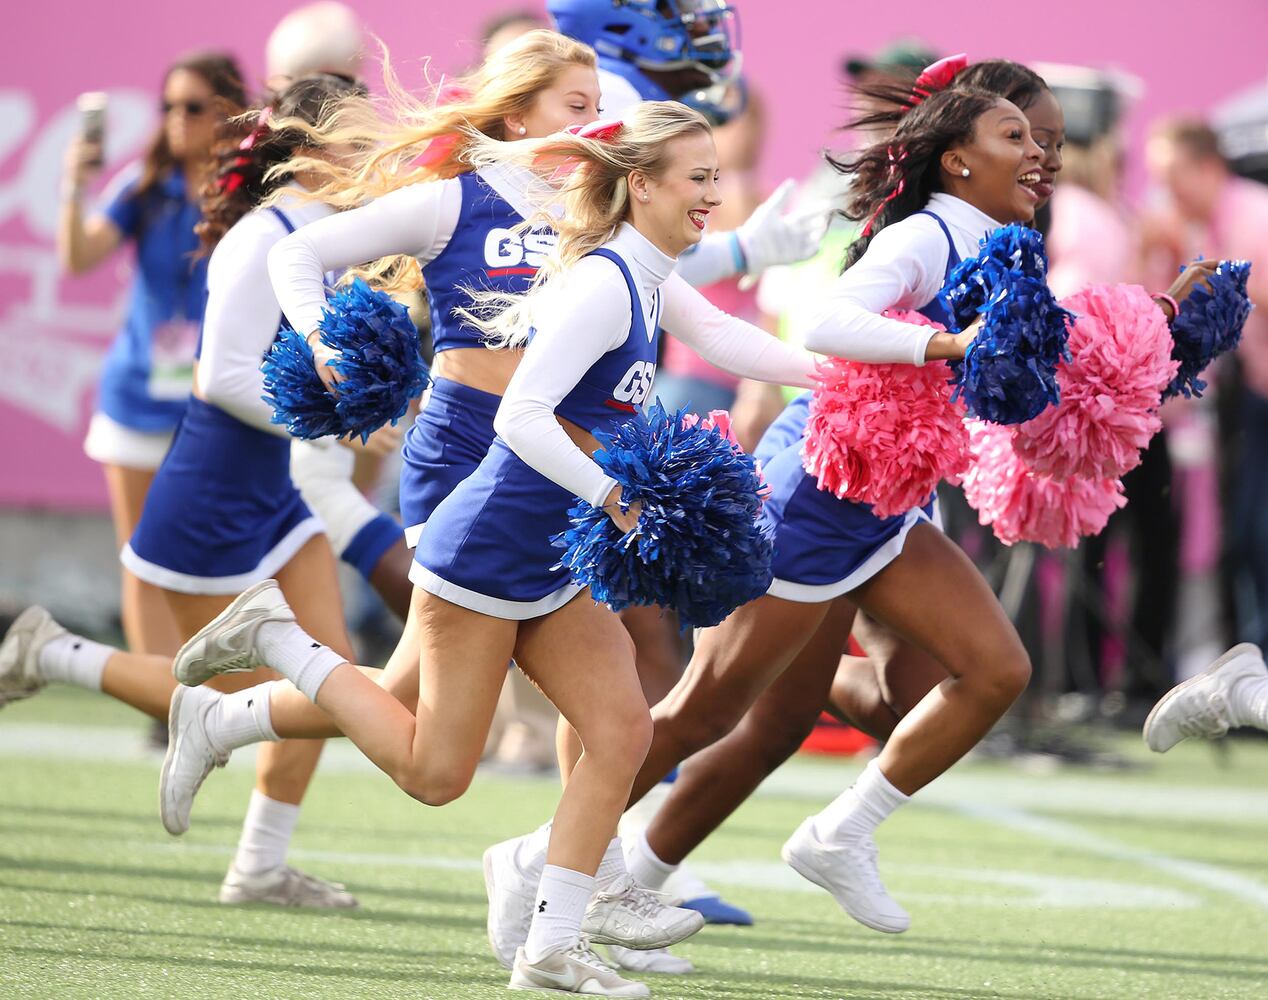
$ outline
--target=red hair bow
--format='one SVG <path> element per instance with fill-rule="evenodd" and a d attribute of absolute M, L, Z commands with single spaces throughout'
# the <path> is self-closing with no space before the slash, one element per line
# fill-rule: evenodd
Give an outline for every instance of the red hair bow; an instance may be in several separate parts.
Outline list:
<path fill-rule="evenodd" d="M 924 69 L 915 81 L 909 104 L 913 107 L 936 92 L 944 89 L 952 83 L 956 75 L 968 66 L 967 54 L 961 53 L 938 60 Z"/>
<path fill-rule="evenodd" d="M 416 164 L 423 167 L 433 167 L 451 159 L 460 137 L 456 132 L 434 137 L 423 150 L 417 159 Z M 434 103 L 438 107 L 470 99 L 473 95 L 471 89 L 457 81 L 442 81 L 436 92 Z"/>
<path fill-rule="evenodd" d="M 617 136 L 624 127 L 624 122 L 619 119 L 601 119 L 584 125 L 574 125 L 567 128 L 565 132 L 572 135 L 601 142 L 610 142 Z"/>
<path fill-rule="evenodd" d="M 253 167 L 254 162 L 251 152 L 257 142 L 271 126 L 271 107 L 264 107 L 258 113 L 256 123 L 251 131 L 239 144 L 238 153 L 228 167 L 216 180 L 217 190 L 226 195 L 232 195 L 247 182 L 246 172 Z"/>

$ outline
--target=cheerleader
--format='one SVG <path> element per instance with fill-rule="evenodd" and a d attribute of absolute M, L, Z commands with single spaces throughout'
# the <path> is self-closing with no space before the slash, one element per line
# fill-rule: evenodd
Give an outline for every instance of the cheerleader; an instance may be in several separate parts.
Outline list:
<path fill-rule="evenodd" d="M 817 645 L 807 649 L 767 688 L 730 733 L 683 764 L 669 795 L 639 842 L 627 843 L 628 863 L 636 878 L 658 889 L 689 853 L 714 831 L 766 778 L 800 747 L 823 710 L 882 741 L 889 737 L 900 719 L 949 674 L 939 661 L 860 612 L 855 614 L 852 632 L 868 656 L 839 656 L 839 651 Z M 1043 151 L 1035 187 L 1038 210 L 1049 200 L 1062 163 L 1064 120 L 1061 107 L 1041 77 L 1016 62 L 993 60 L 974 64 L 956 75 L 955 86 L 977 88 L 1005 97 L 1025 113 L 1033 139 Z M 789 446 L 799 444 L 804 433 L 808 398 L 803 396 L 768 429 L 755 454 L 765 464 Z"/>
<path fill-rule="evenodd" d="M 463 320 L 459 310 L 471 304 L 470 289 L 522 292 L 554 244 L 554 233 L 545 225 L 519 231 L 529 204 L 530 175 L 495 164 L 474 172 L 462 160 L 466 143 L 459 131 L 465 121 L 492 138 L 538 138 L 597 118 L 600 95 L 593 50 L 552 31 L 532 31 L 497 51 L 474 76 L 442 87 L 443 105 L 433 108 L 417 104 L 391 85 L 397 104 L 390 124 L 346 122 L 326 139 L 388 151 L 357 165 L 321 164 L 329 179 L 322 196 L 349 204 L 371 202 L 304 228 L 275 247 L 269 259 L 279 300 L 296 330 L 315 330 L 325 304 L 322 272 L 375 260 L 379 274 L 390 268 L 389 255 L 406 254 L 419 263 L 429 291 L 434 351 L 432 388 L 403 448 L 399 496 L 407 544 L 416 545 L 435 506 L 475 470 L 494 439 L 493 417 L 521 354 L 514 350 L 490 351 L 478 329 Z M 662 641 L 667 619 L 655 612 L 648 628 L 646 609 L 628 609 L 621 616 L 635 640 L 645 698 L 659 701 L 682 672 L 675 643 Z M 416 681 L 417 644 L 413 615 L 389 666 L 395 691 Z M 580 751 L 570 733 L 561 742 L 561 768 L 567 774 Z M 615 950 L 614 958 L 646 968 L 657 956 Z M 514 958 L 514 945 L 496 951 L 508 969 Z M 690 971 L 677 958 L 666 963 L 676 971 Z M 536 879 L 524 889 L 528 903 L 536 891 Z"/>
<path fill-rule="evenodd" d="M 282 315 L 268 281 L 264 260 L 271 246 L 297 226 L 331 214 L 332 209 L 314 200 L 301 201 L 269 172 L 303 147 L 303 133 L 296 128 L 273 128 L 265 110 L 247 138 L 224 143 L 215 194 L 206 198 L 200 232 L 205 249 L 215 248 L 208 263 L 208 298 L 192 396 L 172 447 L 157 473 L 138 526 L 120 556 L 130 573 L 162 591 L 183 634 L 187 637 L 249 585 L 275 575 L 303 620 L 330 646 L 352 653 L 343 622 L 334 559 L 320 520 L 312 514 L 289 478 L 290 442 L 263 401 L 260 362 L 277 332 Z M 221 903 L 260 902 L 338 908 L 357 905 L 344 888 L 286 866 L 286 848 L 298 819 L 299 805 L 318 760 L 322 743 L 299 741 L 264 747 L 239 849 L 219 892 Z M 0 649 L 0 703 L 29 694 L 53 680 L 99 690 L 158 718 L 166 718 L 175 686 L 168 658 L 127 656 L 65 632 L 40 608 L 21 615 Z M 301 78 L 276 98 L 272 112 L 282 119 L 315 123 L 326 103 L 364 91 L 340 78 L 324 75 Z M 182 833 L 184 826 L 165 813 L 169 833 Z M 268 209 L 255 207 L 276 191 L 277 203 Z"/>
<path fill-rule="evenodd" d="M 143 162 L 121 173 L 109 189 L 102 210 L 84 216 L 83 191 L 104 160 L 100 139 L 81 138 L 69 149 L 57 236 L 58 259 L 66 273 L 81 274 L 94 270 L 125 242 L 136 244 L 136 269 L 123 326 L 106 356 L 95 409 L 84 445 L 85 454 L 103 466 L 118 545 L 123 546 L 137 524 L 152 478 L 170 444 L 189 395 L 189 367 L 205 298 L 206 262 L 197 256 L 198 193 L 203 183 L 218 121 L 247 105 L 241 71 L 231 56 L 210 52 L 187 55 L 166 69 L 162 89 L 162 124 L 151 139 Z M 122 621 L 128 648 L 137 653 L 172 654 L 181 642 L 162 594 L 124 569 L 122 573 Z"/>
<path fill-rule="evenodd" d="M 196 747 L 243 745 L 265 735 L 308 736 L 331 733 L 332 722 L 413 798 L 440 805 L 465 792 L 479 758 L 508 661 L 513 657 L 578 731 L 584 748 L 557 809 L 527 939 L 515 957 L 512 986 L 616 996 L 646 996 L 646 987 L 623 980 L 594 957 L 588 941 L 644 948 L 662 947 L 693 933 L 704 922 L 698 913 L 663 905 L 629 879 L 614 830 L 652 730 L 638 682 L 630 640 L 612 611 L 582 598 L 549 539 L 566 528 L 574 496 L 586 498 L 626 531 L 637 524 L 638 506 L 622 509 L 620 490 L 593 460 L 594 432 L 612 427 L 651 393 L 659 327 L 683 337 L 717 365 L 749 377 L 808 386 L 814 358 L 718 311 L 672 272 L 677 255 L 699 239 L 716 198 L 716 156 L 706 120 L 678 103 L 641 104 L 628 120 L 512 147 L 474 138 L 465 156 L 475 162 L 561 163 L 570 169 L 554 267 L 522 301 L 478 325 L 498 344 L 516 349 L 531 337 L 496 415 L 497 439 L 475 472 L 437 506 L 422 533 L 415 561 L 415 615 L 421 649 L 418 703 L 413 714 L 363 672 L 301 630 L 274 586 L 258 586 L 185 646 L 173 669 L 188 682 L 261 659 L 290 677 L 250 696 L 269 712 L 249 739 L 205 722 L 235 698 L 192 687 L 173 696 L 182 748 L 163 770 L 170 797 L 185 808 L 214 761 Z"/>

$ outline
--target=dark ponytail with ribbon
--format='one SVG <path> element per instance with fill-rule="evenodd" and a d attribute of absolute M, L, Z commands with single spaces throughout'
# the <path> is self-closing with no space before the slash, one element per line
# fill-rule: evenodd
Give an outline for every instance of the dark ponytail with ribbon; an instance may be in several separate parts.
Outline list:
<path fill-rule="evenodd" d="M 316 74 L 296 80 L 275 96 L 270 104 L 232 119 L 212 151 L 217 169 L 201 195 L 202 219 L 196 230 L 201 240 L 203 254 L 209 254 L 229 229 L 286 181 L 284 176 L 269 176 L 270 169 L 286 162 L 311 143 L 299 128 L 273 128 L 274 121 L 295 120 L 315 127 L 328 116 L 343 99 L 367 95 L 364 85 L 345 77 L 328 74 Z"/>
<path fill-rule="evenodd" d="M 860 117 L 849 125 L 853 128 L 868 128 L 892 135 L 847 158 L 826 157 L 835 170 L 853 177 L 844 217 L 864 224 L 863 231 L 847 251 L 844 268 L 852 266 L 863 254 L 877 231 L 921 211 L 933 193 L 941 190 L 940 159 L 948 148 L 972 140 L 978 119 L 1001 100 L 998 96 L 980 90 L 959 88 L 958 81 L 954 88 L 935 91 L 912 106 L 910 90 L 868 88 L 859 91 L 882 104 L 883 109 Z"/>

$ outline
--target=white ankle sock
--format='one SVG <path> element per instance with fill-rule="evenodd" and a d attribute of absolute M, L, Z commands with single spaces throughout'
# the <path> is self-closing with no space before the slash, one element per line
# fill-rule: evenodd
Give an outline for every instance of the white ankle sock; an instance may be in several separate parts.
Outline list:
<path fill-rule="evenodd" d="M 895 788 L 882 773 L 876 759 L 872 759 L 853 785 L 814 817 L 814 830 L 822 841 L 837 843 L 869 835 L 898 807 L 911 798 Z"/>
<path fill-rule="evenodd" d="M 1261 677 L 1242 678 L 1229 693 L 1229 701 L 1231 720 L 1235 725 L 1251 727 L 1268 730 L 1268 673 Z"/>
<path fill-rule="evenodd" d="M 239 872 L 249 875 L 258 875 L 280 868 L 285 864 L 288 847 L 299 817 L 300 806 L 270 799 L 258 790 L 253 790 L 233 864 Z"/>
<path fill-rule="evenodd" d="M 528 962 L 538 962 L 549 953 L 570 948 L 579 939 L 582 920 L 595 888 L 595 878 L 571 870 L 548 864 L 544 867 L 537 897 L 537 904 L 524 948 Z"/>
<path fill-rule="evenodd" d="M 232 751 L 247 745 L 263 741 L 275 741 L 279 739 L 271 724 L 270 695 L 273 685 L 280 682 L 273 681 L 220 696 L 208 712 L 205 721 L 208 738 L 221 750 Z"/>
<path fill-rule="evenodd" d="M 315 702 L 320 687 L 337 666 L 347 662 L 344 657 L 315 640 L 294 622 L 266 622 L 259 627 L 255 643 L 266 664 L 284 675 L 307 697 Z"/>
<path fill-rule="evenodd" d="M 649 844 L 645 833 L 641 833 L 631 841 L 629 851 L 626 857 L 626 862 L 629 871 L 637 883 L 647 888 L 660 891 L 663 887 L 666 881 L 679 866 L 675 864 L 668 864 L 659 858 Z"/>
<path fill-rule="evenodd" d="M 620 836 L 613 838 L 606 849 L 595 876 L 596 883 L 600 888 L 605 887 L 619 878 L 627 874 L 627 868 Z"/>
<path fill-rule="evenodd" d="M 119 651 L 111 647 L 69 633 L 57 637 L 46 643 L 39 652 L 38 664 L 41 674 L 46 681 L 71 684 L 96 691 L 101 691 L 104 668 L 110 656 Z"/>

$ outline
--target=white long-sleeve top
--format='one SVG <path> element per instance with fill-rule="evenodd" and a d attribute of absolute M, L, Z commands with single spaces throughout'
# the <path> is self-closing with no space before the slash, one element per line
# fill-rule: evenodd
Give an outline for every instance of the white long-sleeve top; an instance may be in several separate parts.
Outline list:
<path fill-rule="evenodd" d="M 631 297 L 621 272 L 609 259 L 589 255 L 551 280 L 533 307 L 534 336 L 510 382 L 494 421 L 495 430 L 524 463 L 595 506 L 601 506 L 615 483 L 586 452 L 575 445 L 554 416 L 557 407 L 601 356 L 620 346 L 631 332 Z M 720 311 L 674 271 L 675 260 L 663 253 L 627 222 L 606 245 L 627 262 L 636 284 L 644 317 L 653 315 L 657 291 L 661 298 L 660 325 L 715 365 L 738 376 L 803 387 L 811 387 L 815 358 L 810 353 L 777 340 L 761 329 Z"/>
<path fill-rule="evenodd" d="M 263 399 L 262 361 L 277 333 L 283 313 L 270 283 L 265 261 L 272 248 L 287 235 L 283 223 L 269 209 L 256 209 L 244 216 L 225 234 L 209 258 L 207 276 L 207 297 L 197 378 L 201 397 L 244 423 L 286 438 L 286 429 L 271 423 L 272 409 Z M 277 205 L 297 228 L 331 215 L 333 210 L 318 202 L 287 198 Z M 317 282 L 321 286 L 325 276 L 318 271 Z"/>
<path fill-rule="evenodd" d="M 943 285 L 949 254 L 947 239 L 936 220 L 927 215 L 917 214 L 881 229 L 871 241 L 862 258 L 840 276 L 803 333 L 806 347 L 816 352 L 868 363 L 899 363 L 924 364 L 927 345 L 936 330 L 880 316 L 885 309 L 919 309 L 931 301 Z M 976 256 L 981 238 L 1001 225 L 970 204 L 949 194 L 935 193 L 926 206 L 946 223 L 960 259 Z"/>

